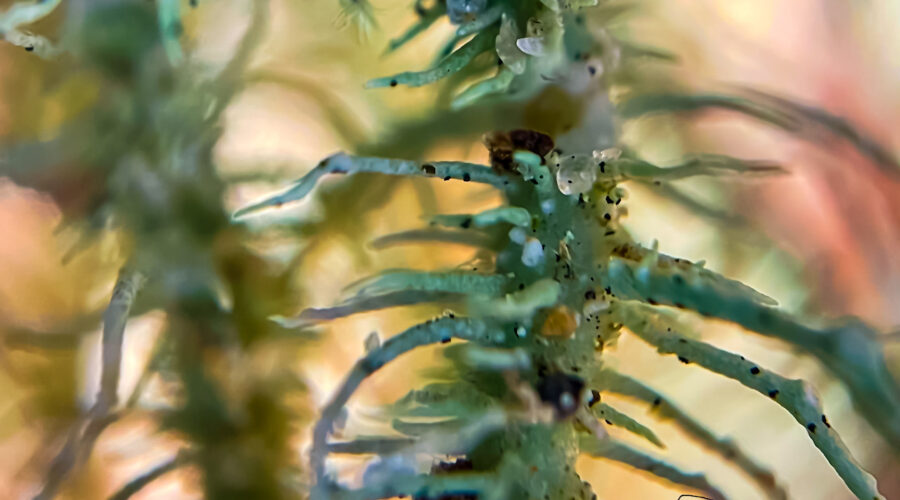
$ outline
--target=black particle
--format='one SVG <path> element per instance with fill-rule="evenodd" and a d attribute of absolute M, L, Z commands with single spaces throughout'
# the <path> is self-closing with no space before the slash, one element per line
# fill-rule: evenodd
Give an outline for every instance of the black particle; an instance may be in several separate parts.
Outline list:
<path fill-rule="evenodd" d="M 462 221 L 460 225 L 462 228 L 466 229 L 470 227 L 472 223 L 472 219 L 471 217 L 467 217 Z"/>
<path fill-rule="evenodd" d="M 807 428 L 810 433 L 815 433 L 816 428 L 816 424 L 812 423 L 808 423 L 810 424 L 807 424 Z"/>
<path fill-rule="evenodd" d="M 608 204 L 610 204 L 614 203 L 613 199 L 609 196 L 607 195 L 605 199 Z"/>
<path fill-rule="evenodd" d="M 678 356 L 678 360 L 683 363 L 685 364 L 689 364 L 690 362 L 687 358 L 680 356 Z"/>
<path fill-rule="evenodd" d="M 759 368 L 754 366 L 750 369 L 750 373 L 754 375 L 758 375 L 760 373 L 760 369 Z"/>
<path fill-rule="evenodd" d="M 450 176 L 446 176 L 442 179 L 445 181 L 449 181 L 451 178 Z"/>
<path fill-rule="evenodd" d="M 471 178 L 470 174 L 466 173 L 464 174 L 463 175 L 463 180 L 464 182 L 468 182 L 472 179 Z"/>
<path fill-rule="evenodd" d="M 826 425 L 826 427 L 831 428 L 831 426 L 827 419 L 825 415 L 823 414 L 821 417 L 821 419 L 824 425 Z"/>
<path fill-rule="evenodd" d="M 770 390 L 768 393 L 769 397 L 773 399 L 775 399 L 779 393 L 779 391 L 777 390 Z"/>
<path fill-rule="evenodd" d="M 422 169 L 425 174 L 430 176 L 435 175 L 436 171 L 434 165 L 428 164 L 424 164 L 423 166 L 422 164 Z"/>
<path fill-rule="evenodd" d="M 657 406 L 661 404 L 661 398 L 657 397 L 653 400 L 652 404 L 653 406 Z"/>
<path fill-rule="evenodd" d="M 611 220 L 611 215 L 609 213 L 605 213 L 603 216 L 604 219 L 608 221 Z"/>
<path fill-rule="evenodd" d="M 391 80 L 389 84 L 390 84 L 391 87 L 396 87 L 398 84 L 397 80 Z"/>
<path fill-rule="evenodd" d="M 587 291 L 586 291 L 584 295 L 585 299 L 587 300 L 591 300 L 596 299 L 596 295 L 595 290 L 591 289 Z"/>
<path fill-rule="evenodd" d="M 603 290 L 609 295 L 611 295 L 612 294 L 611 289 L 610 287 L 607 287 Z"/>
<path fill-rule="evenodd" d="M 536 387 L 537 391 L 542 401 L 553 404 L 558 418 L 566 418 L 573 415 L 578 406 L 581 393 L 584 386 L 584 382 L 580 377 L 559 372 L 542 375 Z M 571 407 L 565 407 L 561 404 L 564 394 L 569 394 L 576 404 Z"/>
<path fill-rule="evenodd" d="M 31 52 L 35 49 L 34 48 L 33 46 L 26 46 L 25 49 L 26 51 Z"/>
<path fill-rule="evenodd" d="M 599 392 L 596 390 L 591 390 L 591 396 L 589 401 L 588 402 L 589 407 L 592 407 L 600 401 L 601 399 Z"/>
<path fill-rule="evenodd" d="M 605 161 L 601 161 L 599 164 L 599 165 L 601 172 L 601 173 L 605 173 L 605 165 L 606 165 Z"/>
<path fill-rule="evenodd" d="M 604 234 L 605 236 L 609 236 L 615 234 L 615 230 L 607 230 Z"/>
<path fill-rule="evenodd" d="M 524 283 L 520 283 L 518 286 L 519 291 L 520 290 L 523 290 L 525 287 Z"/>
<path fill-rule="evenodd" d="M 588 66 L 588 71 L 592 76 L 596 74 L 596 68 L 593 66 Z"/>
<path fill-rule="evenodd" d="M 606 424 L 611 425 L 613 425 L 611 421 L 607 419 L 605 419 Z"/>

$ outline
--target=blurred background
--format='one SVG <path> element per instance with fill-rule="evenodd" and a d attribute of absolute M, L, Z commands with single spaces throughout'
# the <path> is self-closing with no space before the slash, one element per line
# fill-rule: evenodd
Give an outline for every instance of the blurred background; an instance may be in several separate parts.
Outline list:
<path fill-rule="evenodd" d="M 511 112 L 501 107 L 449 113 L 445 86 L 363 90 L 366 79 L 427 66 L 454 29 L 445 20 L 393 54 L 383 55 L 387 43 L 417 19 L 409 1 L 375 1 L 378 27 L 365 36 L 341 25 L 337 0 L 271 0 L 267 29 L 216 123 L 208 160 L 224 183 L 215 196 L 231 211 L 287 184 L 333 152 L 343 150 L 394 157 L 488 161 L 480 137 L 486 131 L 524 125 L 556 130 L 559 145 L 584 150 L 617 142 L 660 164 L 672 164 L 688 153 L 705 152 L 776 161 L 790 172 L 785 176 L 745 181 L 688 180 L 669 193 L 629 185 L 627 228 L 646 246 L 656 239 L 662 252 L 695 260 L 774 297 L 787 310 L 819 317 L 858 316 L 886 333 L 900 325 L 900 176 L 896 167 L 865 153 L 831 128 L 810 126 L 792 134 L 729 110 L 657 115 L 625 122 L 611 115 L 611 104 L 634 87 L 725 92 L 750 89 L 843 117 L 860 135 L 895 156 L 900 144 L 900 29 L 900 1 L 645 0 L 607 26 L 617 36 L 676 54 L 677 60 L 640 62 L 635 81 L 603 77 L 592 79 L 567 78 Z M 135 227 L 98 224 L 87 215 L 106 180 L 61 158 L 50 162 L 38 182 L 8 174 L 0 184 L 0 498 L 31 498 L 42 490 L 80 415 L 94 404 L 100 381 L 100 319 L 119 270 L 136 244 L 156 245 L 129 234 Z M 368 242 L 382 235 L 417 227 L 428 213 L 471 211 L 497 203 L 496 194 L 478 187 L 430 180 L 357 178 L 325 181 L 322 196 L 247 220 L 237 236 L 225 230 L 213 240 L 219 277 L 264 304 L 247 317 L 291 316 L 304 308 L 336 303 L 344 286 L 381 269 L 404 266 L 429 269 L 478 264 L 478 252 L 455 246 L 402 246 L 376 250 Z M 173 365 L 208 364 L 232 425 L 243 433 L 215 467 L 237 484 L 254 483 L 248 463 L 273 474 L 273 487 L 236 488 L 250 497 L 302 497 L 310 420 L 364 350 L 364 339 L 374 330 L 384 338 L 438 312 L 425 306 L 340 319 L 314 332 L 272 331 L 209 357 L 188 358 Z M 771 467 L 795 499 L 844 499 L 852 497 L 805 433 L 780 407 L 728 380 L 660 356 L 632 338 L 622 338 L 610 363 L 662 390 L 717 433 L 732 436 L 752 456 Z M 90 455 L 59 489 L 59 498 L 107 498 L 130 480 L 167 460 L 199 435 L 189 425 L 173 424 L 169 409 L 179 398 L 164 353 L 181 345 L 158 340 L 183 323 L 169 308 L 136 308 L 125 332 L 119 399 L 129 408 L 100 435 Z M 29 143 L 38 150 L 53 150 L 67 126 L 115 99 L 129 99 L 133 83 L 67 62 L 43 60 L 15 45 L 0 44 L 0 145 Z M 852 409 L 846 392 L 811 359 L 796 355 L 786 346 L 717 321 L 696 321 L 697 330 L 711 343 L 742 354 L 787 377 L 808 379 L 818 390 L 832 422 L 858 460 L 875 475 L 886 498 L 900 498 L 900 467 L 881 440 Z M 215 81 L 253 20 L 250 0 L 206 1 L 184 15 L 184 40 L 197 81 Z M 367 381 L 352 403 L 348 426 L 363 430 L 377 426 L 377 407 L 421 385 L 441 360 L 436 350 L 424 349 Z M 742 476 L 630 401 L 612 401 L 653 428 L 668 445 L 665 456 L 688 470 L 703 470 L 734 499 L 763 498 Z M 582 459 L 579 470 L 601 499 L 674 499 L 682 492 L 610 463 Z M 132 497 L 141 499 L 198 498 L 211 489 L 202 467 L 190 464 L 165 475 Z M 66 3 L 29 29 L 53 38 L 72 14 Z M 889 366 L 900 376 L 900 349 L 885 335 Z M 342 463 L 347 479 L 359 478 L 358 462 Z M 0 153 L 3 170 L 18 157 Z"/>

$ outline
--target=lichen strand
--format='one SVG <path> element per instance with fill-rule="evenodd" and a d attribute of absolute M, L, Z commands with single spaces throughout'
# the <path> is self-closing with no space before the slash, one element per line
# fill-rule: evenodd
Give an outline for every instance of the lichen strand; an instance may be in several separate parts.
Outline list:
<path fill-rule="evenodd" d="M 637 380 L 607 368 L 602 368 L 590 376 L 591 384 L 602 392 L 610 392 L 639 400 L 646 404 L 658 418 L 670 420 L 688 436 L 702 446 L 712 451 L 744 472 L 771 500 L 787 500 L 787 493 L 777 482 L 773 472 L 750 457 L 731 439 L 717 436 L 703 424 L 692 417 L 662 394 Z"/>
<path fill-rule="evenodd" d="M 649 427 L 597 400 L 590 391 L 610 384 L 662 408 L 663 400 L 646 387 L 623 383 L 624 377 L 601 376 L 604 347 L 614 344 L 624 323 L 666 353 L 676 353 L 684 363 L 696 362 L 773 397 L 807 427 L 811 437 L 853 492 L 865 500 L 879 498 L 873 479 L 853 461 L 816 406 L 804 403 L 800 381 L 790 381 L 699 342 L 645 332 L 660 312 L 655 304 L 671 304 L 738 321 L 734 306 L 777 313 L 770 298 L 694 264 L 637 245 L 620 225 L 627 193 L 617 184 L 632 177 L 624 174 L 617 150 L 576 157 L 578 188 L 568 188 L 571 171 L 560 173 L 563 166 L 548 137 L 526 141 L 529 145 L 549 143 L 536 149 L 512 140 L 520 132 L 487 136 L 493 167 L 455 163 L 426 163 L 335 155 L 299 182 L 292 194 L 275 199 L 298 199 L 309 192 L 318 178 L 329 172 L 377 172 L 394 175 L 440 176 L 465 182 L 477 179 L 497 187 L 505 199 L 503 206 L 478 214 L 436 216 L 431 220 L 464 233 L 491 230 L 497 236 L 494 269 L 439 271 L 391 270 L 355 286 L 359 293 L 342 308 L 318 317 L 431 301 L 463 303 L 468 317 L 451 317 L 418 325 L 373 350 L 358 362 L 315 428 L 312 464 L 317 474 L 314 498 L 405 493 L 421 498 L 453 498 L 454 493 L 489 498 L 505 495 L 538 500 L 545 498 L 591 498 L 590 490 L 573 471 L 579 452 L 622 462 L 663 480 L 699 489 L 716 498 L 725 496 L 699 473 L 682 471 L 649 454 L 609 440 L 603 424 L 621 426 L 658 446 L 663 445 Z M 336 484 L 325 467 L 332 425 L 361 381 L 400 354 L 423 344 L 449 342 L 453 337 L 471 342 L 470 348 L 450 347 L 445 351 L 453 367 L 449 381 L 411 393 L 389 409 L 393 428 L 409 439 L 384 444 L 396 455 L 426 452 L 461 455 L 471 462 L 472 470 L 410 477 L 423 490 L 397 490 L 369 483 L 363 490 L 347 490 Z M 701 443 L 742 469 L 772 498 L 784 498 L 771 473 L 748 458 L 728 440 L 717 438 L 666 400 L 666 417 L 673 418 Z M 678 175 L 709 175 L 709 168 L 694 166 L 679 170 Z M 342 445 L 347 449 L 368 445 L 360 442 Z M 489 476 L 496 480 L 490 488 L 483 486 Z M 641 172 L 652 179 L 653 167 Z M 721 160 L 720 165 L 743 164 Z"/>
<path fill-rule="evenodd" d="M 790 413 L 807 431 L 810 438 L 855 495 L 861 499 L 882 499 L 874 478 L 857 463 L 836 432 L 827 421 L 818 399 L 807 384 L 799 380 L 785 378 L 767 370 L 741 356 L 724 351 L 698 341 L 686 338 L 677 332 L 677 326 L 652 308 L 638 303 L 617 301 L 612 308 L 614 316 L 643 340 L 654 346 L 663 354 L 676 354 L 683 363 L 695 363 L 712 371 L 733 379 L 762 394 L 767 395 Z"/>
<path fill-rule="evenodd" d="M 814 324 L 798 320 L 785 312 L 772 307 L 772 300 L 744 285 L 703 269 L 701 265 L 649 252 L 634 244 L 622 244 L 617 249 L 607 269 L 606 278 L 613 292 L 620 297 L 693 310 L 703 315 L 731 321 L 751 331 L 780 339 L 814 356 L 846 386 L 857 410 L 893 447 L 900 447 L 900 391 L 886 364 L 884 353 L 875 331 L 859 320 L 848 319 L 838 322 Z"/>

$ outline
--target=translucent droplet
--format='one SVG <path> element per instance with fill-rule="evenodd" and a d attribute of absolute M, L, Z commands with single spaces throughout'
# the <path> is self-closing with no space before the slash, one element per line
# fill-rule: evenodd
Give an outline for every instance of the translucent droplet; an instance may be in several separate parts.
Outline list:
<path fill-rule="evenodd" d="M 526 38 L 521 38 L 516 41 L 516 45 L 523 53 L 536 57 L 543 56 L 545 52 L 543 38 L 539 37 L 524 37 Z"/>
<path fill-rule="evenodd" d="M 592 188 L 597 176 L 597 167 L 596 160 L 590 157 L 583 155 L 572 155 L 559 158 L 559 166 L 556 175 L 557 184 L 560 191 L 564 194 L 568 195 L 579 194 L 587 192 Z"/>
<path fill-rule="evenodd" d="M 593 151 L 593 155 L 597 160 L 602 161 L 609 161 L 618 159 L 622 153 L 621 149 L 617 148 L 608 148 L 603 150 L 597 150 Z"/>

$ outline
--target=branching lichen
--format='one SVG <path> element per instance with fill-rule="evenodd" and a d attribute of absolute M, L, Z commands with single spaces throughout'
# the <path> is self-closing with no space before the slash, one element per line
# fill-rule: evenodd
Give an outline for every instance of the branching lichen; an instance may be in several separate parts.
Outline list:
<path fill-rule="evenodd" d="M 269 3 L 257 0 L 246 32 L 215 81 L 194 81 L 184 36 L 182 1 L 158 0 L 154 7 L 138 1 L 85 7 L 85 23 L 71 40 L 72 53 L 112 92 L 51 143 L 18 149 L 5 176 L 53 194 L 66 213 L 99 228 L 113 224 L 129 238 L 128 261 L 140 264 L 122 271 L 104 315 L 101 387 L 94 410 L 70 424 L 69 437 L 48 472 L 41 498 L 52 498 L 114 416 L 125 324 L 130 315 L 155 308 L 165 311 L 167 324 L 146 371 L 122 411 L 134 411 L 152 374 L 164 372 L 178 387 L 179 397 L 161 412 L 160 425 L 184 437 L 184 451 L 124 484 L 114 498 L 126 498 L 161 476 L 188 463 L 202 470 L 204 493 L 211 498 L 275 498 L 308 494 L 314 499 L 371 499 L 406 495 L 418 500 L 458 498 L 589 499 L 594 493 L 574 469 L 581 455 L 615 461 L 667 482 L 691 488 L 713 499 L 726 496 L 701 473 L 689 472 L 608 436 L 606 426 L 618 426 L 660 448 L 665 447 L 651 426 L 599 400 L 608 391 L 641 400 L 711 452 L 738 468 L 771 499 L 787 498 L 775 475 L 725 437 L 719 437 L 652 388 L 611 368 L 606 357 L 624 327 L 663 353 L 700 365 L 773 399 L 797 420 L 852 493 L 862 500 L 882 499 L 874 479 L 851 457 L 806 382 L 784 378 L 741 357 L 683 335 L 671 317 L 681 309 L 728 321 L 811 354 L 843 383 L 858 410 L 896 449 L 900 449 L 900 394 L 872 329 L 857 320 L 815 324 L 776 308 L 776 302 L 746 285 L 634 241 L 620 220 L 627 212 L 626 182 L 665 186 L 670 197 L 692 203 L 689 195 L 662 183 L 708 176 L 754 179 L 785 172 L 773 164 L 715 155 L 690 155 L 659 166 L 620 144 L 560 151 L 547 131 L 570 130 L 573 123 L 546 124 L 550 86 L 577 68 L 604 85 L 629 81 L 627 65 L 639 56 L 672 61 L 668 52 L 618 40 L 605 24 L 631 7 L 588 0 L 450 0 L 415 4 L 418 20 L 386 49 L 394 52 L 446 16 L 457 27 L 433 67 L 370 80 L 367 88 L 443 85 L 450 111 L 378 143 L 327 157 L 287 189 L 227 215 L 224 204 L 226 182 L 217 172 L 213 153 L 223 112 L 250 79 L 242 75 L 264 32 Z M 324 193 L 324 221 L 299 223 L 291 229 L 311 246 L 332 226 L 352 226 L 368 192 L 383 202 L 401 177 L 483 184 L 496 190 L 503 203 L 483 212 L 437 214 L 432 202 L 426 227 L 385 235 L 371 243 L 374 249 L 401 244 L 460 244 L 479 248 L 478 268 L 385 270 L 350 286 L 345 300 L 333 306 L 288 311 L 297 256 L 283 271 L 267 273 L 263 258 L 251 251 L 245 216 L 302 200 L 329 174 L 349 174 Z M 421 304 L 448 308 L 441 317 L 421 322 L 382 342 L 377 332 L 366 337 L 365 351 L 321 411 L 312 431 L 311 481 L 285 494 L 293 418 L 282 406 L 303 384 L 249 384 L 238 389 L 224 387 L 220 373 L 246 369 L 259 341 L 353 314 Z M 632 95 L 618 104 L 617 115 L 625 120 L 651 113 L 724 108 L 742 112 L 801 136 L 820 126 L 888 169 L 897 167 L 883 148 L 835 116 L 760 93 L 746 96 L 659 94 Z M 355 435 L 345 427 L 352 397 L 369 378 L 421 346 L 451 344 L 440 348 L 447 358 L 441 381 L 415 389 L 376 415 L 393 429 L 389 434 Z M 423 156 L 445 122 L 459 125 L 458 136 L 484 131 L 490 164 L 383 158 L 388 150 L 413 159 Z M 2 38 L 46 57 L 58 52 L 47 39 L 20 29 L 53 13 L 60 0 L 17 3 L 0 16 Z M 47 181 L 64 158 L 77 181 L 101 179 L 75 211 Z M 337 454 L 364 456 L 368 460 L 359 485 L 343 484 L 328 460 Z M 364 32 L 376 27 L 374 6 L 365 0 L 339 0 L 344 16 Z M 547 129 L 484 130 L 483 118 L 495 115 L 498 123 L 527 123 Z M 436 461 L 430 470 L 418 470 L 413 458 L 425 453 Z M 592 27 L 584 13 L 594 6 L 601 24 Z M 146 303 L 137 308 L 134 298 L 140 288 Z M 215 370 L 197 361 L 222 360 Z M 568 103 L 580 117 L 582 101 Z M 476 82 L 458 93 L 462 81 Z"/>
<path fill-rule="evenodd" d="M 565 167 L 554 151 L 539 155 L 523 146 L 509 156 L 513 168 L 503 169 L 465 165 L 464 182 L 477 172 L 507 198 L 507 206 L 480 214 L 439 216 L 431 220 L 474 232 L 481 226 L 509 228 L 506 243 L 496 252 L 495 269 L 481 273 L 392 271 L 357 285 L 360 295 L 396 294 L 397 299 L 373 302 L 380 307 L 413 303 L 403 292 L 451 293 L 470 297 L 468 312 L 474 319 L 449 318 L 423 324 L 393 338 L 358 362 L 316 426 L 312 461 L 317 479 L 317 494 L 357 494 L 338 486 L 325 465 L 333 423 L 356 388 L 379 367 L 421 344 L 445 342 L 456 336 L 477 345 L 513 350 L 449 355 L 468 382 L 445 385 L 440 401 L 424 399 L 421 406 L 401 406 L 392 427 L 414 439 L 429 431 L 454 436 L 478 412 L 463 401 L 481 400 L 479 408 L 501 407 L 550 408 L 554 421 L 530 427 L 509 423 L 463 454 L 480 473 L 494 473 L 499 459 L 529 464 L 544 458 L 533 454 L 559 454 L 570 465 L 579 452 L 621 461 L 672 482 L 696 488 L 718 498 L 724 495 L 699 475 L 693 475 L 609 439 L 596 422 L 584 419 L 583 410 L 590 408 L 594 416 L 639 435 L 657 446 L 663 445 L 650 428 L 587 395 L 586 383 L 650 400 L 654 408 L 664 404 L 659 394 L 602 367 L 602 346 L 614 339 L 623 324 L 665 353 L 678 353 L 682 360 L 696 362 L 775 398 L 806 427 L 814 442 L 859 499 L 880 498 L 872 478 L 852 458 L 802 384 L 764 370 L 743 359 L 697 341 L 666 333 L 658 304 L 671 304 L 736 321 L 754 311 L 771 311 L 771 316 L 789 317 L 773 308 L 774 301 L 746 286 L 685 261 L 668 257 L 635 244 L 617 227 L 624 195 L 617 183 L 634 178 L 662 179 L 732 171 L 745 172 L 745 162 L 717 157 L 709 169 L 700 163 L 668 169 L 652 166 L 636 159 L 622 160 L 615 153 L 597 152 L 577 168 L 593 170 L 584 189 L 571 190 L 568 175 L 558 175 Z M 674 418 L 696 439 L 740 468 L 772 498 L 784 498 L 771 473 L 754 462 L 727 440 L 720 439 L 666 401 L 667 416 Z M 556 431 L 582 435 L 572 441 L 550 441 L 547 448 L 521 447 L 522 432 L 545 439 Z M 574 491 L 577 481 L 565 473 L 537 468 L 543 486 L 558 484 L 561 492 Z M 421 163 L 384 160 L 378 170 L 390 174 L 422 175 Z M 306 195 L 320 174 L 315 171 L 297 185 Z M 512 381 L 510 373 L 529 382 L 523 386 Z M 425 417 L 439 420 L 424 423 L 409 419 Z M 430 163 L 432 175 L 445 167 Z M 497 369 L 507 374 L 505 379 L 496 379 Z M 651 306 L 621 299 L 638 298 Z M 537 252 L 529 250 L 530 241 L 537 243 Z M 360 165 L 376 164 L 367 158 Z M 448 496 L 457 490 L 437 492 Z M 345 313 L 357 312 L 352 305 Z"/>

